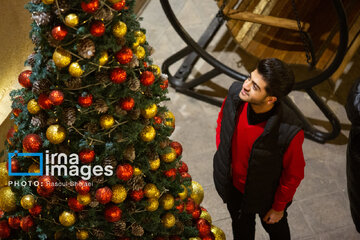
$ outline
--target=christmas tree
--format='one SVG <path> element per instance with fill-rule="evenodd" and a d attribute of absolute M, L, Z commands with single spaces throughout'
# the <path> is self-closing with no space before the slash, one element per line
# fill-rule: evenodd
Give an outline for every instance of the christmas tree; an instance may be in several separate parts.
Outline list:
<path fill-rule="evenodd" d="M 204 194 L 201 186 L 190 178 L 186 164 L 181 160 L 182 150 L 181 144 L 170 139 L 175 127 L 175 117 L 165 106 L 168 83 L 167 76 L 161 73 L 160 68 L 152 63 L 151 55 L 152 49 L 146 40 L 146 31 L 142 28 L 133 12 L 134 0 L 33 0 L 25 6 L 31 12 L 33 21 L 30 36 L 35 46 L 34 51 L 24 63 L 32 68 L 19 74 L 19 82 L 23 88 L 11 91 L 14 125 L 9 131 L 5 144 L 9 154 L 8 161 L 0 163 L 0 239 L 225 239 L 223 232 L 211 224 L 211 218 L 208 212 L 200 206 Z"/>

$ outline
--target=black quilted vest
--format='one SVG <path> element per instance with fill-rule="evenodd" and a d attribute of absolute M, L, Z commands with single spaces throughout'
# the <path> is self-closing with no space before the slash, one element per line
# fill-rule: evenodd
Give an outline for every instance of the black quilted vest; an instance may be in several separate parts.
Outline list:
<path fill-rule="evenodd" d="M 257 213 L 267 211 L 271 208 L 281 175 L 283 155 L 285 152 L 294 136 L 301 130 L 302 126 L 295 113 L 284 103 L 281 101 L 275 112 L 268 120 L 263 132 L 254 143 L 250 154 L 242 209 L 246 211 Z M 231 174 L 231 148 L 232 138 L 235 128 L 236 115 L 240 105 L 244 103 L 238 96 L 242 88 L 242 83 L 238 82 L 234 82 L 230 88 L 223 110 L 223 116 L 221 124 L 220 137 L 220 143 L 213 159 L 213 175 L 216 189 L 225 203 L 231 197 L 229 193 L 230 187 L 232 183 Z"/>

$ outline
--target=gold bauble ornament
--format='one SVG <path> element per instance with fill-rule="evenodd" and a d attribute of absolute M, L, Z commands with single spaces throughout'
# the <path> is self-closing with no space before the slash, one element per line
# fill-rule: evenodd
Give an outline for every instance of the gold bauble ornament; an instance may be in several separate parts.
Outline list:
<path fill-rule="evenodd" d="M 141 131 L 140 136 L 142 140 L 146 142 L 150 142 L 155 138 L 156 134 L 156 133 L 155 129 L 151 126 L 147 125 L 149 126 L 145 126 L 143 130 Z"/>
<path fill-rule="evenodd" d="M 42 0 L 43 3 L 49 5 L 49 4 L 53 4 L 54 2 L 54 0 Z"/>
<path fill-rule="evenodd" d="M 158 199 L 160 198 L 160 194 L 161 194 L 159 190 L 157 189 L 154 196 L 157 200 Z"/>
<path fill-rule="evenodd" d="M 175 202 L 174 197 L 170 194 L 164 194 L 160 199 L 160 204 L 165 210 L 169 210 L 173 208 Z"/>
<path fill-rule="evenodd" d="M 142 172 L 139 168 L 135 167 L 134 170 L 133 174 L 136 176 L 138 176 L 142 174 Z"/>
<path fill-rule="evenodd" d="M 118 22 L 114 25 L 112 29 L 113 33 L 114 36 L 120 38 L 124 37 L 126 35 L 127 31 L 127 26 L 124 22 L 120 21 Z"/>
<path fill-rule="evenodd" d="M 158 198 L 149 198 L 147 201 L 147 203 L 146 210 L 152 212 L 157 210 L 159 205 L 159 203 L 157 199 Z"/>
<path fill-rule="evenodd" d="M 88 231 L 84 230 L 79 230 L 81 231 L 77 231 L 76 234 L 76 238 L 80 240 L 85 240 L 89 238 L 89 234 Z"/>
<path fill-rule="evenodd" d="M 100 126 L 104 129 L 108 129 L 112 127 L 114 125 L 115 121 L 113 116 L 109 115 L 103 115 L 100 119 Z"/>
<path fill-rule="evenodd" d="M 78 194 L 77 197 L 78 202 L 83 205 L 87 205 L 90 204 L 91 200 L 92 202 L 91 195 L 92 194 L 88 193 L 83 195 L 82 194 Z"/>
<path fill-rule="evenodd" d="M 99 65 L 101 66 L 105 65 L 108 61 L 109 60 L 109 56 L 107 52 L 105 51 L 101 52 L 101 54 L 99 60 Z"/>
<path fill-rule="evenodd" d="M 158 169 L 160 167 L 161 161 L 160 163 L 160 158 L 157 158 L 153 160 L 149 160 L 150 170 L 154 171 Z"/>
<path fill-rule="evenodd" d="M 79 18 L 76 14 L 72 13 L 70 14 L 68 14 L 65 18 L 65 25 L 70 26 L 68 27 L 73 27 L 77 26 L 79 22 Z"/>
<path fill-rule="evenodd" d="M 174 128 L 175 126 L 175 117 L 172 112 L 168 111 L 164 113 L 164 123 L 166 126 Z"/>
<path fill-rule="evenodd" d="M 144 190 L 144 195 L 148 198 L 154 198 L 156 194 L 156 193 L 158 190 L 155 184 L 151 183 L 149 183 L 145 185 Z"/>
<path fill-rule="evenodd" d="M 189 240 L 201 240 L 201 238 L 199 237 L 191 237 L 193 238 L 189 238 Z"/>
<path fill-rule="evenodd" d="M 16 209 L 16 196 L 15 194 L 9 186 L 5 186 L 5 187 L 0 188 L 0 209 L 5 212 L 10 212 Z"/>
<path fill-rule="evenodd" d="M 21 198 L 21 202 L 20 202 L 22 207 L 27 210 L 33 208 L 35 204 L 35 199 L 33 195 L 27 194 L 29 195 L 26 195 Z"/>
<path fill-rule="evenodd" d="M 139 41 L 140 44 L 144 44 L 146 40 L 146 35 L 141 31 L 135 31 L 134 35 L 137 41 Z"/>
<path fill-rule="evenodd" d="M 211 226 L 211 231 L 213 234 L 215 238 L 215 240 L 226 240 L 226 238 L 225 234 L 221 229 L 214 225 Z"/>
<path fill-rule="evenodd" d="M 46 136 L 49 141 L 54 144 L 58 144 L 62 143 L 65 140 L 66 136 L 66 132 L 65 128 L 57 124 L 49 126 L 46 132 Z"/>
<path fill-rule="evenodd" d="M 135 49 L 140 45 L 140 41 L 137 37 L 136 39 L 137 40 L 133 43 L 132 48 Z"/>
<path fill-rule="evenodd" d="M 35 99 L 32 99 L 28 102 L 27 106 L 27 110 L 28 108 L 29 113 L 34 114 L 34 115 L 39 113 L 41 110 L 40 106 L 36 100 Z"/>
<path fill-rule="evenodd" d="M 28 173 L 40 173 L 40 168 L 38 164 L 34 163 L 32 164 L 31 164 L 28 170 Z"/>
<path fill-rule="evenodd" d="M 161 73 L 160 67 L 157 65 L 151 65 L 150 68 L 155 74 L 157 76 L 159 76 Z"/>
<path fill-rule="evenodd" d="M 186 199 L 188 195 L 188 191 L 186 187 L 186 185 L 185 187 L 182 183 L 181 187 L 183 188 L 183 192 L 179 193 L 178 194 L 178 195 L 182 201 L 183 200 Z"/>
<path fill-rule="evenodd" d="M 135 49 L 134 53 L 139 60 L 141 60 L 145 58 L 146 54 L 145 49 L 141 46 L 137 46 Z"/>
<path fill-rule="evenodd" d="M 142 116 L 145 118 L 149 119 L 154 117 L 155 116 L 156 116 L 158 109 L 156 104 L 153 104 L 148 107 L 142 110 L 141 111 Z"/>
<path fill-rule="evenodd" d="M 2 187 L 7 186 L 10 179 L 10 176 L 8 175 L 7 164 L 6 162 L 1 162 L 0 165 L 0 187 Z"/>
<path fill-rule="evenodd" d="M 122 202 L 126 199 L 127 195 L 127 191 L 126 191 L 125 187 L 119 184 L 112 186 L 112 192 L 113 194 L 111 200 L 114 203 L 118 204 Z"/>
<path fill-rule="evenodd" d="M 203 188 L 198 182 L 194 181 L 192 181 L 192 192 L 190 197 L 192 198 L 197 205 L 201 205 L 200 204 L 203 200 L 204 196 L 204 192 Z"/>
<path fill-rule="evenodd" d="M 66 227 L 69 227 L 76 223 L 76 217 L 74 213 L 70 211 L 63 211 L 59 217 L 59 220 L 62 225 Z"/>
<path fill-rule="evenodd" d="M 170 147 L 171 151 L 171 152 L 161 155 L 161 160 L 167 163 L 170 163 L 174 161 L 177 157 L 177 155 L 175 149 L 171 148 Z"/>
<path fill-rule="evenodd" d="M 210 214 L 206 211 L 201 211 L 200 219 L 201 218 L 206 220 L 211 224 L 212 223 L 212 219 Z"/>
<path fill-rule="evenodd" d="M 162 220 L 162 225 L 163 223 L 164 227 L 169 228 L 173 227 L 175 224 L 176 220 L 174 215 L 168 212 L 169 213 L 164 214 L 161 220 Z"/>
<path fill-rule="evenodd" d="M 60 68 L 63 68 L 69 65 L 71 62 L 72 57 L 70 53 L 64 49 L 63 48 L 59 48 L 54 52 L 53 56 L 53 60 L 56 66 Z"/>
<path fill-rule="evenodd" d="M 75 62 L 71 63 L 68 70 L 71 76 L 75 77 L 79 77 L 83 75 L 84 71 L 84 70 L 81 69 L 81 67 L 78 62 Z"/>

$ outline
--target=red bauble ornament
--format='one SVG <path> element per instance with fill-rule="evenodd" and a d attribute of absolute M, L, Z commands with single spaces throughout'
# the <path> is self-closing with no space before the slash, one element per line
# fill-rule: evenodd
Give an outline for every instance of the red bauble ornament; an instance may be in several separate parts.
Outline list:
<path fill-rule="evenodd" d="M 184 181 L 191 181 L 192 179 L 190 174 L 186 172 L 182 172 L 180 174 L 183 182 Z"/>
<path fill-rule="evenodd" d="M 54 90 L 50 92 L 49 97 L 49 98 L 53 105 L 61 105 L 63 103 L 64 99 L 64 94 L 59 90 Z"/>
<path fill-rule="evenodd" d="M 22 142 L 23 148 L 26 152 L 33 153 L 38 152 L 42 146 L 42 141 L 40 136 L 36 134 L 29 134 L 25 136 Z"/>
<path fill-rule="evenodd" d="M 201 213 L 201 208 L 198 206 L 197 205 L 192 213 L 193 220 L 194 219 L 198 219 L 200 217 Z"/>
<path fill-rule="evenodd" d="M 126 0 L 120 0 L 120 1 L 112 5 L 112 8 L 118 11 L 119 11 L 125 8 L 126 2 Z"/>
<path fill-rule="evenodd" d="M 155 124 L 161 124 L 162 122 L 162 118 L 158 116 L 155 116 L 154 119 Z"/>
<path fill-rule="evenodd" d="M 95 37 L 99 37 L 103 35 L 104 35 L 106 29 L 105 25 L 102 21 L 98 20 L 93 22 L 90 28 L 90 33 Z"/>
<path fill-rule="evenodd" d="M 77 192 L 82 195 L 83 195 L 87 194 L 90 190 L 90 183 L 88 181 L 84 180 L 80 180 L 76 183 L 75 188 L 76 192 Z"/>
<path fill-rule="evenodd" d="M 39 186 L 37 188 L 37 192 L 40 196 L 45 197 L 50 197 L 52 193 L 53 192 L 48 192 L 43 189 Z"/>
<path fill-rule="evenodd" d="M 149 67 L 148 66 L 146 62 L 143 62 L 144 69 L 145 68 Z"/>
<path fill-rule="evenodd" d="M 121 68 L 115 68 L 111 70 L 110 76 L 110 80 L 114 83 L 118 84 L 122 83 L 126 81 L 127 74 L 126 71 Z"/>
<path fill-rule="evenodd" d="M 6 220 L 2 220 L 0 223 L 0 239 L 4 239 L 10 237 L 11 230 Z"/>
<path fill-rule="evenodd" d="M 82 150 L 79 154 L 79 158 L 82 163 L 85 164 L 91 163 L 95 158 L 95 151 L 90 149 L 86 149 Z"/>
<path fill-rule="evenodd" d="M 108 187 L 105 187 L 97 189 L 96 194 L 95 196 L 98 202 L 102 204 L 106 204 L 110 202 L 113 194 L 111 189 Z"/>
<path fill-rule="evenodd" d="M 176 169 L 175 168 L 171 168 L 173 169 L 170 169 L 164 172 L 164 175 L 169 178 L 171 178 L 171 180 L 175 180 L 177 173 Z"/>
<path fill-rule="evenodd" d="M 46 94 L 42 93 L 40 95 L 39 94 L 38 103 L 41 108 L 46 110 L 51 108 L 53 104 L 52 102 Z"/>
<path fill-rule="evenodd" d="M 35 205 L 33 208 L 29 209 L 29 213 L 33 216 L 35 217 L 39 215 L 40 215 L 40 214 L 42 210 L 42 209 L 41 205 Z"/>
<path fill-rule="evenodd" d="M 29 215 L 24 217 L 23 217 L 20 222 L 20 226 L 22 230 L 27 232 L 29 231 L 32 226 L 33 228 L 34 222 L 31 216 Z"/>
<path fill-rule="evenodd" d="M 144 196 L 144 191 L 141 189 L 137 190 L 132 190 L 130 193 L 130 197 L 136 202 L 140 201 Z"/>
<path fill-rule="evenodd" d="M 115 54 L 115 56 L 117 60 L 120 64 L 127 64 L 131 62 L 133 55 L 133 53 L 131 49 L 127 47 L 125 47 L 123 48 Z"/>
<path fill-rule="evenodd" d="M 84 92 L 86 93 L 84 93 L 78 97 L 78 102 L 80 106 L 86 108 L 91 106 L 93 102 L 93 98 L 92 94 L 88 93 Z"/>
<path fill-rule="evenodd" d="M 89 1 L 85 1 L 81 2 L 81 6 L 84 12 L 90 13 L 94 13 L 98 10 L 99 6 L 99 1 L 97 0 L 91 0 Z"/>
<path fill-rule="evenodd" d="M 11 146 L 12 144 L 12 143 L 11 139 L 13 138 L 16 131 L 14 127 L 11 127 L 8 132 L 7 135 L 7 141 Z"/>
<path fill-rule="evenodd" d="M 168 89 L 168 79 L 164 80 L 163 80 L 160 85 L 160 86 L 164 91 L 167 87 Z"/>
<path fill-rule="evenodd" d="M 193 199 L 189 198 L 188 197 L 186 204 L 186 211 L 188 214 L 192 214 L 192 213 L 195 209 L 196 205 L 195 207 L 195 203 Z"/>
<path fill-rule="evenodd" d="M 61 41 L 67 36 L 68 32 L 67 28 L 65 26 L 61 25 L 58 25 L 54 27 L 51 32 L 52 35 L 55 40 Z"/>
<path fill-rule="evenodd" d="M 68 205 L 72 211 L 77 212 L 79 212 L 83 210 L 84 209 L 84 205 L 80 204 L 77 199 L 78 198 L 73 197 L 71 198 L 69 198 L 68 201 Z"/>
<path fill-rule="evenodd" d="M 182 145 L 178 142 L 174 141 L 170 143 L 170 145 L 175 151 L 177 155 L 177 157 L 181 155 L 183 150 L 182 147 Z"/>
<path fill-rule="evenodd" d="M 183 173 L 186 172 L 187 174 L 188 170 L 188 167 L 186 163 L 182 161 L 179 161 L 180 165 L 178 168 L 179 173 Z"/>
<path fill-rule="evenodd" d="M 25 88 L 31 88 L 32 86 L 32 84 L 30 80 L 30 75 L 31 77 L 32 71 L 30 70 L 26 70 L 22 72 L 21 72 L 19 76 L 18 75 L 18 80 L 21 86 Z"/>
<path fill-rule="evenodd" d="M 15 108 L 14 110 L 13 108 L 13 113 L 15 117 L 18 117 L 19 115 L 22 111 L 21 109 Z"/>
<path fill-rule="evenodd" d="M 118 165 L 116 172 L 117 176 L 120 180 L 126 181 L 130 179 L 132 177 L 133 173 L 133 167 L 129 164 L 124 164 L 122 165 Z"/>
<path fill-rule="evenodd" d="M 141 76 L 140 79 L 141 84 L 143 84 L 145 86 L 149 86 L 153 84 L 155 80 L 155 76 L 154 76 L 153 72 L 149 71 L 144 71 Z"/>
<path fill-rule="evenodd" d="M 8 223 L 11 228 L 14 229 L 19 229 L 20 227 L 20 221 L 21 221 L 20 217 L 9 217 L 8 219 Z"/>
<path fill-rule="evenodd" d="M 126 98 L 122 100 L 121 101 L 120 105 L 121 109 L 126 110 L 124 111 L 128 111 L 132 110 L 135 104 L 135 102 L 133 98 L 129 97 Z"/>
<path fill-rule="evenodd" d="M 12 158 L 11 161 L 11 171 L 12 173 L 19 172 L 20 168 L 20 166 L 19 162 L 16 158 Z M 7 169 L 8 171 L 8 161 L 6 165 Z"/>
<path fill-rule="evenodd" d="M 183 201 L 179 198 L 176 198 L 176 202 L 179 202 L 176 206 L 175 208 L 180 212 L 178 213 L 182 213 L 184 211 L 185 205 Z"/>
<path fill-rule="evenodd" d="M 56 180 L 53 176 L 48 176 L 44 175 L 46 176 L 40 176 L 38 180 L 39 184 L 38 188 L 38 192 L 40 195 L 39 190 L 42 194 L 49 195 L 50 195 L 53 191 L 54 193 Z"/>
<path fill-rule="evenodd" d="M 107 206 L 105 210 L 105 219 L 109 222 L 116 222 L 120 220 L 122 215 L 122 211 L 121 210 L 118 206 L 114 205 L 109 205 L 111 206 Z"/>
<path fill-rule="evenodd" d="M 209 222 L 206 220 L 201 218 L 197 220 L 196 224 L 196 228 L 197 228 L 199 232 L 199 236 L 201 237 L 205 237 L 209 235 L 210 235 L 211 231 L 211 226 Z"/>

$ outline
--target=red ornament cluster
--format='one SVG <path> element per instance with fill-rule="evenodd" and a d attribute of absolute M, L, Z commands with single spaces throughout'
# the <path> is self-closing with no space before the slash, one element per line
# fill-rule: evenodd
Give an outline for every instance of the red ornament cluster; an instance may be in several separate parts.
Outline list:
<path fill-rule="evenodd" d="M 76 192 L 77 192 L 82 195 L 83 195 L 87 194 L 90 190 L 90 183 L 87 181 L 82 179 L 80 180 L 76 183 L 75 188 Z"/>
<path fill-rule="evenodd" d="M 135 104 L 135 102 L 133 98 L 129 97 L 126 98 L 122 100 L 121 99 L 120 105 L 121 109 L 126 110 L 124 111 L 128 111 L 132 110 Z"/>
<path fill-rule="evenodd" d="M 126 81 L 127 74 L 126 71 L 121 68 L 115 68 L 111 70 L 110 76 L 110 80 L 114 83 L 118 84 L 122 83 Z"/>
<path fill-rule="evenodd" d="M 113 194 L 111 189 L 108 187 L 105 187 L 97 189 L 95 196 L 98 202 L 102 204 L 106 204 L 110 202 Z"/>
<path fill-rule="evenodd" d="M 51 32 L 52 37 L 56 40 L 61 41 L 67 36 L 68 32 L 67 28 L 65 26 L 61 25 L 58 25 L 54 27 Z"/>
<path fill-rule="evenodd" d="M 105 25 L 102 21 L 98 20 L 93 22 L 90 28 L 90 33 L 95 37 L 102 37 L 100 36 L 104 35 L 106 29 Z"/>
<path fill-rule="evenodd" d="M 130 193 L 130 197 L 136 202 L 140 201 L 144 196 L 144 191 L 141 189 L 137 190 L 132 190 Z"/>
<path fill-rule="evenodd" d="M 141 84 L 143 84 L 145 86 L 149 86 L 153 84 L 155 80 L 155 76 L 154 76 L 153 72 L 149 71 L 144 71 L 141 76 L 140 79 Z"/>
<path fill-rule="evenodd" d="M 125 164 L 121 165 L 118 165 L 116 172 L 117 176 L 120 180 L 126 181 L 130 179 L 133 175 L 133 167 L 129 164 Z"/>
<path fill-rule="evenodd" d="M 41 108 L 45 110 L 51 109 L 51 108 L 53 104 L 51 100 L 49 98 L 45 93 L 41 93 L 39 96 L 38 101 L 38 103 Z"/>
<path fill-rule="evenodd" d="M 99 0 L 91 0 L 89 1 L 83 1 L 81 2 L 81 6 L 84 12 L 91 13 L 95 13 L 99 8 Z"/>
<path fill-rule="evenodd" d="M 126 0 L 120 0 L 120 1 L 112 5 L 112 8 L 118 11 L 120 11 L 126 8 Z"/>
<path fill-rule="evenodd" d="M 18 75 L 18 80 L 21 86 L 25 88 L 31 88 L 32 86 L 32 84 L 30 80 L 30 75 L 31 77 L 32 71 L 30 70 L 26 70 L 22 72 L 21 72 L 19 76 Z"/>
<path fill-rule="evenodd" d="M 44 175 L 46 176 L 40 176 L 38 180 L 39 184 L 37 188 L 37 190 L 38 194 L 44 197 L 48 197 L 55 191 L 55 187 L 56 179 L 52 176 L 48 176 Z"/>
<path fill-rule="evenodd" d="M 79 157 L 80 161 L 84 164 L 87 164 L 92 162 L 95 158 L 95 151 L 90 149 L 85 149 L 81 151 L 80 150 Z"/>
<path fill-rule="evenodd" d="M 78 97 L 78 102 L 80 106 L 86 108 L 91 106 L 93 102 L 93 98 L 92 94 L 88 93 L 84 92 L 86 93 L 84 93 Z"/>
<path fill-rule="evenodd" d="M 124 65 L 130 63 L 133 57 L 133 53 L 131 49 L 127 47 L 125 47 L 123 48 L 114 55 L 119 63 Z"/>
<path fill-rule="evenodd" d="M 58 90 L 54 90 L 50 92 L 49 97 L 48 97 L 52 104 L 56 106 L 62 104 L 64 100 L 64 93 L 63 95 L 62 91 Z"/>
<path fill-rule="evenodd" d="M 25 136 L 22 143 L 24 151 L 31 153 L 39 152 L 39 151 L 42 146 L 42 141 L 40 136 L 36 134 L 29 134 Z"/>
<path fill-rule="evenodd" d="M 121 210 L 118 206 L 114 205 L 109 205 L 111 206 L 107 206 L 105 210 L 105 219 L 109 222 L 116 222 L 120 220 L 122 215 L 122 211 Z"/>
<path fill-rule="evenodd" d="M 69 198 L 68 201 L 68 205 L 71 210 L 75 212 L 79 212 L 83 210 L 84 209 L 84 205 L 82 205 L 82 204 L 78 202 L 77 198 L 73 197 L 71 198 Z"/>

